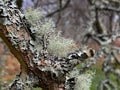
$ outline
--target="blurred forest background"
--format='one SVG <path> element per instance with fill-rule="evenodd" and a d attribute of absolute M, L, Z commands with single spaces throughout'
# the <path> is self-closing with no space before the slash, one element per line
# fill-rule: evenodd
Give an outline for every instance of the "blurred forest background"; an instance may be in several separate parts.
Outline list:
<path fill-rule="evenodd" d="M 24 14 L 24 11 L 31 7 L 35 9 L 39 9 L 43 15 L 47 17 L 48 18 L 52 18 L 55 23 L 56 30 L 57 30 L 61 31 L 62 35 L 67 38 L 70 38 L 76 41 L 77 45 L 81 45 L 81 42 L 84 37 L 84 36 L 88 31 L 88 26 L 91 19 L 92 19 L 90 15 L 90 7 L 89 0 L 16 0 L 17 2 L 18 7 Z M 9 51 L 3 41 L 0 38 L 0 87 L 8 85 L 11 80 L 13 80 L 13 79 L 18 72 L 19 74 L 20 69 L 19 68 L 19 64 L 16 59 Z M 117 30 L 118 29 L 119 29 L 120 24 L 119 13 L 106 11 L 104 11 L 100 13 L 100 15 L 102 23 L 103 24 L 106 31 L 110 31 L 112 27 L 113 28 Z M 94 78 L 91 90 L 96 90 L 95 88 L 97 84 L 100 80 L 104 78 L 104 75 L 102 71 L 101 72 L 103 59 L 101 58 L 102 59 L 98 60 L 97 64 L 93 66 L 94 71 L 95 69 L 96 74 Z M 86 44 L 90 47 L 96 49 L 94 50 L 98 50 L 99 46 L 94 40 L 90 39 Z M 118 38 L 113 44 L 117 46 L 118 47 L 120 47 L 120 39 Z M 116 2 L 116 6 L 120 3 L 119 0 L 103 0 L 106 1 L 112 1 Z M 60 8 L 61 6 L 61 10 Z"/>

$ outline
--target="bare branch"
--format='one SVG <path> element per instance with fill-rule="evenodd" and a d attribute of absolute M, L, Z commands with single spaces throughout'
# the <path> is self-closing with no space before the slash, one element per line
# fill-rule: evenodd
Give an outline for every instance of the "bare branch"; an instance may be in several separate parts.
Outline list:
<path fill-rule="evenodd" d="M 51 13 L 47 15 L 46 16 L 46 17 L 50 17 L 56 13 L 60 12 L 66 8 L 67 8 L 67 7 L 69 4 L 71 0 L 67 0 L 64 6 L 62 8 L 60 4 L 60 8 Z"/>

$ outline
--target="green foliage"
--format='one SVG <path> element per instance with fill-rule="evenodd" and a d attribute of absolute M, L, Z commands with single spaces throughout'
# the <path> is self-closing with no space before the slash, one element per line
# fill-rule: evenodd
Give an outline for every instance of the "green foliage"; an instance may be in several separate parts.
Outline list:
<path fill-rule="evenodd" d="M 101 70 L 101 66 L 99 67 L 95 66 L 91 68 L 94 68 L 92 69 L 96 71 L 96 75 L 95 73 L 94 77 L 92 81 L 92 84 L 90 90 L 96 90 L 97 85 L 100 81 L 100 80 L 105 78 L 105 76 L 103 72 Z"/>

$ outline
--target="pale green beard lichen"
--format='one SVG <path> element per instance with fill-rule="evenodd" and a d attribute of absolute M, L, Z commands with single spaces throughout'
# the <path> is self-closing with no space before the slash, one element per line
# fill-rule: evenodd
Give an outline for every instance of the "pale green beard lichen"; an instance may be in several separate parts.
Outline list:
<path fill-rule="evenodd" d="M 73 90 L 90 90 L 91 84 L 92 86 L 92 81 L 94 74 L 95 73 L 90 72 L 92 73 L 87 73 L 79 75 L 76 79 L 75 89 Z"/>
<path fill-rule="evenodd" d="M 25 15 L 29 23 L 32 25 L 36 24 L 36 20 L 37 22 L 40 18 L 41 20 L 41 18 L 43 15 L 36 9 L 29 8 L 29 9 L 25 11 Z"/>
<path fill-rule="evenodd" d="M 25 13 L 25 17 L 26 15 L 27 20 L 30 24 L 32 29 L 34 29 L 37 35 L 44 35 L 49 34 L 54 32 L 55 30 L 53 27 L 53 23 L 51 19 L 49 19 L 45 20 L 45 19 L 42 14 L 41 14 L 39 10 L 36 9 L 34 10 L 32 8 L 28 9 Z"/>
<path fill-rule="evenodd" d="M 76 67 L 66 76 L 66 78 L 68 80 L 74 78 L 74 81 L 73 82 L 75 83 L 75 85 L 71 86 L 74 87 L 74 90 L 90 90 L 90 88 L 92 84 L 92 80 L 94 78 L 95 72 L 89 70 L 89 71 L 84 72 L 84 73 L 80 74 L 79 69 Z M 66 84 L 66 90 L 70 90 L 71 87 L 68 85 L 69 83 L 67 82 Z M 67 84 L 68 83 L 68 84 Z M 73 90 L 73 89 L 72 90 Z"/>
<path fill-rule="evenodd" d="M 63 37 L 61 37 L 59 31 L 57 34 L 53 34 L 50 38 L 50 43 L 48 47 L 48 51 L 52 54 L 56 56 L 64 57 L 68 55 L 67 54 L 71 52 L 71 51 L 76 49 L 77 48 L 74 41 L 71 39 L 67 39 Z"/>
<path fill-rule="evenodd" d="M 39 37 L 40 37 L 44 35 L 49 35 L 48 42 L 49 40 L 49 43 L 47 49 L 49 54 L 52 55 L 60 57 L 63 57 L 68 56 L 66 55 L 77 48 L 77 46 L 73 40 L 69 39 L 67 39 L 61 36 L 60 32 L 56 32 L 54 26 L 53 28 L 53 23 L 51 19 L 47 20 L 44 19 L 42 13 L 41 15 L 40 11 L 36 10 L 29 9 L 29 10 L 25 12 L 25 15 L 29 23 L 31 24 L 31 27 L 34 31 L 35 29 L 36 37 Z M 41 45 L 37 43 L 38 42 L 40 41 L 39 38 L 37 38 L 37 41 L 35 46 L 36 46 L 36 49 L 40 47 L 41 47 Z"/>

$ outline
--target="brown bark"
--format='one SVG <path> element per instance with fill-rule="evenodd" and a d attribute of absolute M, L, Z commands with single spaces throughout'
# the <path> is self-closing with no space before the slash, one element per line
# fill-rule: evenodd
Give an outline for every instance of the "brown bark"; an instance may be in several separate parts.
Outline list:
<path fill-rule="evenodd" d="M 43 88 L 43 90 L 59 90 L 59 86 L 58 88 L 59 85 L 53 80 L 52 79 L 50 75 L 50 72 L 43 72 L 41 71 L 37 68 L 36 67 L 34 64 L 33 68 L 30 64 L 30 57 L 27 57 L 28 54 L 32 54 L 27 52 L 27 54 L 24 50 L 24 52 L 22 52 L 21 48 L 17 49 L 13 46 L 10 40 L 6 37 L 7 33 L 10 33 L 7 31 L 13 32 L 9 30 L 11 30 L 9 27 L 11 26 L 8 27 L 3 25 L 0 25 L 0 36 L 6 44 L 12 53 L 17 59 L 19 61 L 21 68 L 21 73 L 19 77 L 19 80 L 16 80 L 12 85 L 10 88 L 10 90 L 17 90 L 17 86 L 16 86 L 18 82 L 16 81 L 26 82 L 27 75 L 28 76 L 32 77 L 28 74 L 32 73 L 37 77 L 42 79 L 42 81 L 35 83 L 38 86 Z M 11 29 L 13 30 L 15 29 Z M 26 54 L 25 56 L 25 52 Z"/>
<path fill-rule="evenodd" d="M 50 85 L 49 90 L 59 90 L 58 84 L 54 83 Z"/>
<path fill-rule="evenodd" d="M 21 52 L 19 51 L 14 47 L 13 46 L 9 39 L 5 36 L 5 34 L 8 30 L 9 31 L 6 26 L 2 25 L 0 25 L 0 36 L 6 44 L 7 45 L 9 49 L 18 60 L 20 64 L 21 66 L 22 64 L 21 70 L 23 67 L 23 70 L 27 70 L 27 65 L 23 62 L 25 59 Z"/>

